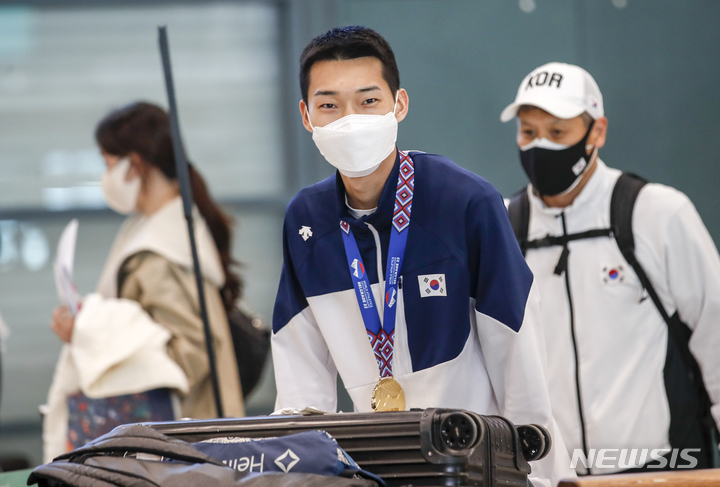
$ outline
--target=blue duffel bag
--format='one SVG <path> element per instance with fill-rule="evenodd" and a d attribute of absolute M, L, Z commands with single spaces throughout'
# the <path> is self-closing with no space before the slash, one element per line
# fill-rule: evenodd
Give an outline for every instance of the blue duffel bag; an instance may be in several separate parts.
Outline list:
<path fill-rule="evenodd" d="M 353 477 L 358 476 L 374 480 L 380 485 L 384 485 L 383 480 L 371 473 L 361 469 L 337 443 L 333 437 L 324 431 L 310 431 L 274 438 L 257 438 L 225 437 L 215 438 L 191 444 L 198 450 L 236 470 L 250 474 L 260 474 L 270 472 L 293 473 L 310 473 L 331 476 Z"/>

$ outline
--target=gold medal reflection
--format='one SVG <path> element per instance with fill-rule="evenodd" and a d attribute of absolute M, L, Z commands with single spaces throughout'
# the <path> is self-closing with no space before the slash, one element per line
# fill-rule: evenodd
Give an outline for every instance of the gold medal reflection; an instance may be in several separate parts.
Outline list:
<path fill-rule="evenodd" d="M 371 398 L 372 411 L 405 411 L 405 398 L 403 389 L 397 381 L 391 377 L 386 377 L 379 380 L 378 384 L 374 387 Z"/>

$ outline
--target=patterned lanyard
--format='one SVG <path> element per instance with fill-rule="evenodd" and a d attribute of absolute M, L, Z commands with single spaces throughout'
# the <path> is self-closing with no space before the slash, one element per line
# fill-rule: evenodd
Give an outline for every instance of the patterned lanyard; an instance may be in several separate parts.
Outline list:
<path fill-rule="evenodd" d="M 381 377 L 391 377 L 394 347 L 394 335 L 396 318 L 399 272 L 401 268 L 406 246 L 414 191 L 414 163 L 406 153 L 399 151 L 400 159 L 400 167 L 396 193 L 386 272 L 386 291 L 384 299 L 383 324 L 381 324 L 379 313 L 375 304 L 362 259 L 350 226 L 344 221 L 339 222 L 343 233 L 343 241 L 348 263 L 360 309 L 369 339 L 379 366 Z"/>

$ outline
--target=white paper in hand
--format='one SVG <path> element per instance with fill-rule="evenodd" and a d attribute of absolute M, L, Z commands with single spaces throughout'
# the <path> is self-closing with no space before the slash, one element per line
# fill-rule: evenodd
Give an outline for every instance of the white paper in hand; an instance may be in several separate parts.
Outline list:
<path fill-rule="evenodd" d="M 59 298 L 62 304 L 66 305 L 74 317 L 79 309 L 80 299 L 75 285 L 73 281 L 73 270 L 77 233 L 79 223 L 77 219 L 73 219 L 65 228 L 62 233 L 58 243 L 56 258 L 54 264 L 54 275 Z"/>

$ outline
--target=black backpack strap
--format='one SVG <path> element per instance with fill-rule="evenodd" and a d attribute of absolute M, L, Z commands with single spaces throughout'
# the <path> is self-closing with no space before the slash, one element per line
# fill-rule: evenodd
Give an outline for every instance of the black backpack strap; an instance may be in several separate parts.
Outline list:
<path fill-rule="evenodd" d="M 99 437 L 82 447 L 61 455 L 54 459 L 54 461 L 66 460 L 74 463 L 78 459 L 115 452 L 142 452 L 191 463 L 206 463 L 223 466 L 222 462 L 213 458 L 198 450 L 188 443 L 184 441 L 166 436 L 152 428 L 142 424 L 120 425 L 108 433 Z"/>
<path fill-rule="evenodd" d="M 529 198 L 527 192 L 527 187 L 524 187 L 514 194 L 510 200 L 508 207 L 508 214 L 510 222 L 523 255 L 525 255 L 527 248 L 527 241 L 530 211 Z"/>
<path fill-rule="evenodd" d="M 638 176 L 628 173 L 622 173 L 617 182 L 612 193 L 610 210 L 611 226 L 616 242 L 624 258 L 633 269 L 660 314 L 667 325 L 670 338 L 676 346 L 690 381 L 700 402 L 701 412 L 701 420 L 708 431 L 717 430 L 710 411 L 712 404 L 702 379 L 701 370 L 696 360 L 689 349 L 690 329 L 681 319 L 678 313 L 669 316 L 650 280 L 636 257 L 634 241 L 632 230 L 632 218 L 635 202 L 642 188 L 646 185 L 647 181 Z"/>
<path fill-rule="evenodd" d="M 687 343 L 683 348 L 682 343 L 688 341 L 684 339 L 682 331 L 678 330 L 675 321 L 669 316 L 646 273 L 636 258 L 634 240 L 632 229 L 632 217 L 635 203 L 640 191 L 648 183 L 643 179 L 631 173 L 622 173 L 616 183 L 612 194 L 610 212 L 612 229 L 618 246 L 624 258 L 633 269 L 667 325 L 672 337 L 681 348 L 687 349 Z M 688 349 L 687 354 L 683 352 L 684 360 L 687 366 L 691 365 L 687 359 L 694 361 Z"/>
<path fill-rule="evenodd" d="M 632 217 L 635 203 L 640 191 L 648 183 L 643 179 L 631 173 L 622 173 L 616 183 L 612 195 L 610 212 L 612 229 L 618 246 L 624 258 L 636 273 L 644 288 L 652 300 L 673 335 L 673 339 L 683 337 L 675 332 L 676 327 L 664 307 L 662 303 L 646 273 L 635 256 L 634 236 L 632 230 Z"/>
<path fill-rule="evenodd" d="M 645 275 L 644 271 L 637 272 L 638 270 L 631 260 L 635 262 L 634 254 L 635 250 L 634 239 L 632 228 L 632 218 L 635 203 L 640 191 L 647 183 L 647 181 L 636 175 L 629 173 L 622 173 L 615 184 L 611 198 L 610 211 L 610 218 L 611 228 L 618 246 L 623 256 L 639 275 Z M 661 313 L 665 319 L 666 314 L 663 309 Z M 647 287 L 641 276 L 643 286 Z"/>

